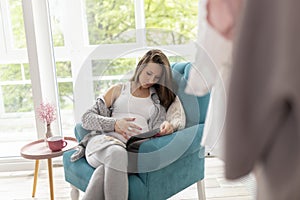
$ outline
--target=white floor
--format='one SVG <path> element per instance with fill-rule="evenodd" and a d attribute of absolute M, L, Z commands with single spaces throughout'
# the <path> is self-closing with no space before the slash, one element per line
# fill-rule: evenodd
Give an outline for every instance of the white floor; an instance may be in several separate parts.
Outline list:
<path fill-rule="evenodd" d="M 229 181 L 224 178 L 223 162 L 216 158 L 206 158 L 205 187 L 206 196 L 207 200 L 254 200 L 255 183 L 252 177 L 242 179 L 238 181 Z M 0 173 L 0 191 L 1 199 L 6 200 L 25 200 L 32 199 L 45 200 L 50 198 L 49 194 L 48 175 L 46 170 L 41 170 L 39 173 L 39 177 L 37 183 L 37 188 L 35 198 L 31 197 L 33 181 L 33 171 L 3 172 Z M 71 198 L 69 194 L 70 190 L 69 184 L 64 181 L 64 174 L 62 165 L 54 165 L 53 171 L 54 177 L 55 200 L 66 200 Z M 197 200 L 197 190 L 196 183 L 168 199 L 171 200 Z"/>

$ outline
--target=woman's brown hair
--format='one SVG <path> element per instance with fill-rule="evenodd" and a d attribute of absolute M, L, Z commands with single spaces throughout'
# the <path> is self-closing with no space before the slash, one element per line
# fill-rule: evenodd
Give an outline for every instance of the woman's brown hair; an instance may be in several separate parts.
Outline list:
<path fill-rule="evenodd" d="M 139 81 L 139 77 L 142 71 L 148 63 L 153 63 L 160 64 L 162 68 L 162 75 L 159 81 L 159 82 L 152 86 L 155 88 L 160 100 L 160 104 L 166 108 L 167 110 L 171 104 L 174 100 L 175 98 L 175 94 L 173 93 L 172 78 L 172 73 L 169 61 L 166 55 L 160 50 L 156 49 L 151 49 L 153 50 L 150 50 L 142 57 L 138 63 L 133 76 L 130 81 L 138 82 Z"/>

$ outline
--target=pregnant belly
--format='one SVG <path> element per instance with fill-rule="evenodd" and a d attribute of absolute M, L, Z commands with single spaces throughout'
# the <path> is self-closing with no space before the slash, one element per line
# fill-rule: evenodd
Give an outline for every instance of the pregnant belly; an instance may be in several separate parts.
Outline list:
<path fill-rule="evenodd" d="M 142 128 L 141 133 L 145 132 L 149 130 L 148 128 L 147 119 L 144 117 L 140 115 L 136 114 L 128 113 L 130 114 L 126 113 L 127 114 L 115 113 L 117 114 L 113 114 L 112 117 L 119 119 L 131 117 L 129 118 L 135 118 L 135 120 L 131 122 L 137 125 Z"/>

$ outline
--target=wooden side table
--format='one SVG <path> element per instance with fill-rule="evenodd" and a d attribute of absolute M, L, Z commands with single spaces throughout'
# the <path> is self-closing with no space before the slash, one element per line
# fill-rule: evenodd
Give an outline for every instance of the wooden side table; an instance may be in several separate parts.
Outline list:
<path fill-rule="evenodd" d="M 43 159 L 47 159 L 48 161 L 48 170 L 49 180 L 50 194 L 51 200 L 54 200 L 53 176 L 52 169 L 52 158 L 61 156 L 64 152 L 75 148 L 78 144 L 76 138 L 70 137 L 64 137 L 64 138 L 67 142 L 67 146 L 62 149 L 61 151 L 53 152 L 47 147 L 45 142 L 44 139 L 42 139 L 29 143 L 22 147 L 20 152 L 21 156 L 27 159 L 31 159 L 35 160 L 35 164 L 34 179 L 33 186 L 32 197 L 35 197 L 38 173 L 39 165 L 39 160 Z"/>

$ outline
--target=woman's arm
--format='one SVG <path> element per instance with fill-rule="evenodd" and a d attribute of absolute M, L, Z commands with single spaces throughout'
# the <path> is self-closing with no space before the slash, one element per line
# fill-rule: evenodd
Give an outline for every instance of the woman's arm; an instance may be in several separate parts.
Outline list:
<path fill-rule="evenodd" d="M 180 100 L 178 96 L 177 95 L 175 99 L 168 109 L 166 115 L 166 121 L 163 122 L 161 126 L 161 135 L 173 133 L 174 132 L 185 127 L 186 122 L 186 118 L 184 110 Z"/>
<path fill-rule="evenodd" d="M 122 85 L 120 83 L 119 85 L 115 85 L 110 88 L 105 94 L 102 98 L 97 98 L 97 100 L 95 104 L 83 114 L 82 119 L 82 127 L 88 130 L 103 131 L 109 132 L 110 131 L 114 131 L 115 127 L 116 119 L 112 118 L 111 117 L 111 109 L 110 109 L 113 104 L 113 102 L 117 99 L 120 94 L 121 89 Z"/>
<path fill-rule="evenodd" d="M 186 122 L 186 117 L 185 112 L 183 108 L 182 104 L 178 96 L 177 95 L 175 99 L 173 102 L 170 106 L 168 110 L 167 111 L 166 120 L 170 122 L 174 129 L 174 131 L 185 128 Z"/>

